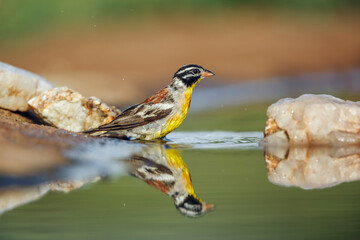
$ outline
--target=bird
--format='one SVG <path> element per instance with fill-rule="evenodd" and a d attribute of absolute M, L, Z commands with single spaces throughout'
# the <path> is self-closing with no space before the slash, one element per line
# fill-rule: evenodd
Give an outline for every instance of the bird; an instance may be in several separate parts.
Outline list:
<path fill-rule="evenodd" d="M 176 71 L 170 84 L 138 104 L 129 107 L 120 114 L 111 122 L 83 132 L 94 136 L 141 140 L 150 140 L 163 139 L 169 133 L 178 127 L 183 121 L 188 113 L 194 88 L 203 78 L 216 75 L 212 72 L 196 64 L 189 64 L 182 67 Z"/>
<path fill-rule="evenodd" d="M 197 196 L 194 190 L 191 177 L 189 170 L 179 152 L 170 145 L 148 144 L 142 150 L 142 151 L 133 155 L 128 159 L 124 160 L 126 169 L 129 174 L 143 181 L 149 185 L 159 190 L 172 198 L 176 209 L 182 214 L 189 217 L 199 217 L 215 209 L 215 205 L 207 203 Z"/>

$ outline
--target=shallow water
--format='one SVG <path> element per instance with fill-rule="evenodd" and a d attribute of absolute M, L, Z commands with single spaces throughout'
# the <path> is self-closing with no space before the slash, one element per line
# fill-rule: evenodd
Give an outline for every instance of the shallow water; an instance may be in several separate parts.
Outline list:
<path fill-rule="evenodd" d="M 146 144 L 113 140 L 108 140 L 84 146 L 78 146 L 63 153 L 71 162 L 51 171 L 18 176 L 10 173 L 1 175 L 0 204 L 3 212 L 0 218 L 0 239 L 220 239 L 357 239 L 360 232 L 360 214 L 359 149 L 322 149 L 318 150 L 300 149 L 266 149 L 265 153 L 258 145 L 262 136 L 262 132 L 205 132 L 175 132 L 168 135 L 169 141 L 165 143 L 150 143 Z M 180 193 L 194 191 L 195 196 L 209 204 L 207 211 L 196 212 L 184 211 L 174 206 L 175 202 L 171 196 L 175 190 Z M 202 217 L 193 218 L 194 214 Z"/>
<path fill-rule="evenodd" d="M 181 145 L 178 148 L 187 146 L 193 149 L 231 149 L 233 148 L 238 149 L 254 149 L 259 148 L 259 142 L 263 136 L 263 132 L 242 132 L 220 131 L 191 131 L 187 132 L 173 132 L 168 135 L 169 144 Z"/>

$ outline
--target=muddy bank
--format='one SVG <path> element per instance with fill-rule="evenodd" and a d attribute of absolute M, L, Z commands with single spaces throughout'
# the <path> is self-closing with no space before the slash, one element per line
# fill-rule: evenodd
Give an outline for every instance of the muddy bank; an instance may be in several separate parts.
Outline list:
<path fill-rule="evenodd" d="M 48 126 L 36 124 L 29 115 L 22 114 L 0 109 L 0 144 L 1 148 L 0 155 L 0 174 L 10 175 L 25 175 L 36 172 L 48 171 L 61 165 L 67 164 L 69 160 L 63 157 L 62 151 L 80 143 L 91 142 L 93 138 L 63 130 Z"/>

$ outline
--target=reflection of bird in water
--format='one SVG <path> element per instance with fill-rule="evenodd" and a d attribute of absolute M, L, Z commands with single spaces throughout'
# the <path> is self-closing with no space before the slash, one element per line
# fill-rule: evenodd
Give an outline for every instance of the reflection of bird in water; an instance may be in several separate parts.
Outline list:
<path fill-rule="evenodd" d="M 18 175 L 14 174 L 8 180 L 3 182 L 0 187 L 11 186 L 13 186 L 15 181 L 15 187 L 10 191 L 4 191 L 0 188 L 0 214 L 15 207 L 38 199 L 50 191 L 56 191 L 69 192 L 79 188 L 85 184 L 97 181 L 113 174 L 123 174 L 126 172 L 142 180 L 173 198 L 174 203 L 177 209 L 184 215 L 194 217 L 201 216 L 215 207 L 211 204 L 207 204 L 197 197 L 194 191 L 189 171 L 186 165 L 177 150 L 166 148 L 167 146 L 153 143 L 149 143 L 143 147 L 141 152 L 128 150 L 135 155 L 124 161 L 124 148 L 120 148 L 121 151 L 110 151 L 114 154 L 107 155 L 102 161 L 94 160 L 94 156 L 100 156 L 99 152 L 105 151 L 109 152 L 109 147 L 114 147 L 119 148 L 119 144 L 105 146 L 101 145 L 90 145 L 85 148 L 75 149 L 73 154 L 76 156 L 70 164 L 60 166 L 60 168 L 39 174 L 35 168 L 34 175 L 30 174 L 34 169 L 29 170 L 30 175 L 23 178 L 21 174 Z M 131 149 L 131 144 L 125 146 Z M 29 184 L 29 180 L 36 185 Z M 101 146 L 102 151 L 98 150 Z"/>
<path fill-rule="evenodd" d="M 128 170 L 130 174 L 142 180 L 148 184 L 154 187 L 173 198 L 176 208 L 183 214 L 187 216 L 194 217 L 200 216 L 213 209 L 214 205 L 205 203 L 201 199 L 197 197 L 194 191 L 191 178 L 189 171 L 178 150 L 170 149 L 160 145 L 152 145 L 147 148 L 141 154 L 132 156 L 131 159 L 124 161 L 128 166 Z"/>
<path fill-rule="evenodd" d="M 176 72 L 173 77 L 172 83 L 158 92 L 146 99 L 142 102 L 127 109 L 119 115 L 111 122 L 107 124 L 99 126 L 98 128 L 85 131 L 87 133 L 98 136 L 124 138 L 129 138 L 147 140 L 151 140 L 165 137 L 169 133 L 178 127 L 186 117 L 190 106 L 191 98 L 194 87 L 199 82 L 205 77 L 214 76 L 212 72 L 197 65 L 185 65 Z"/>

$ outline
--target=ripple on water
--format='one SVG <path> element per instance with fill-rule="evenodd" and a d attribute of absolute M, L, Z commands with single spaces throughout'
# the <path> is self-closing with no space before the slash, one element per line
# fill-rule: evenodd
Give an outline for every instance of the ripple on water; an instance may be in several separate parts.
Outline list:
<path fill-rule="evenodd" d="M 173 144 L 184 145 L 180 147 L 189 147 L 199 149 L 229 149 L 233 148 L 242 149 L 254 149 L 259 148 L 259 142 L 263 137 L 263 132 L 242 132 L 220 131 L 199 131 L 197 132 L 174 132 L 170 133 L 167 137 L 172 145 Z"/>

